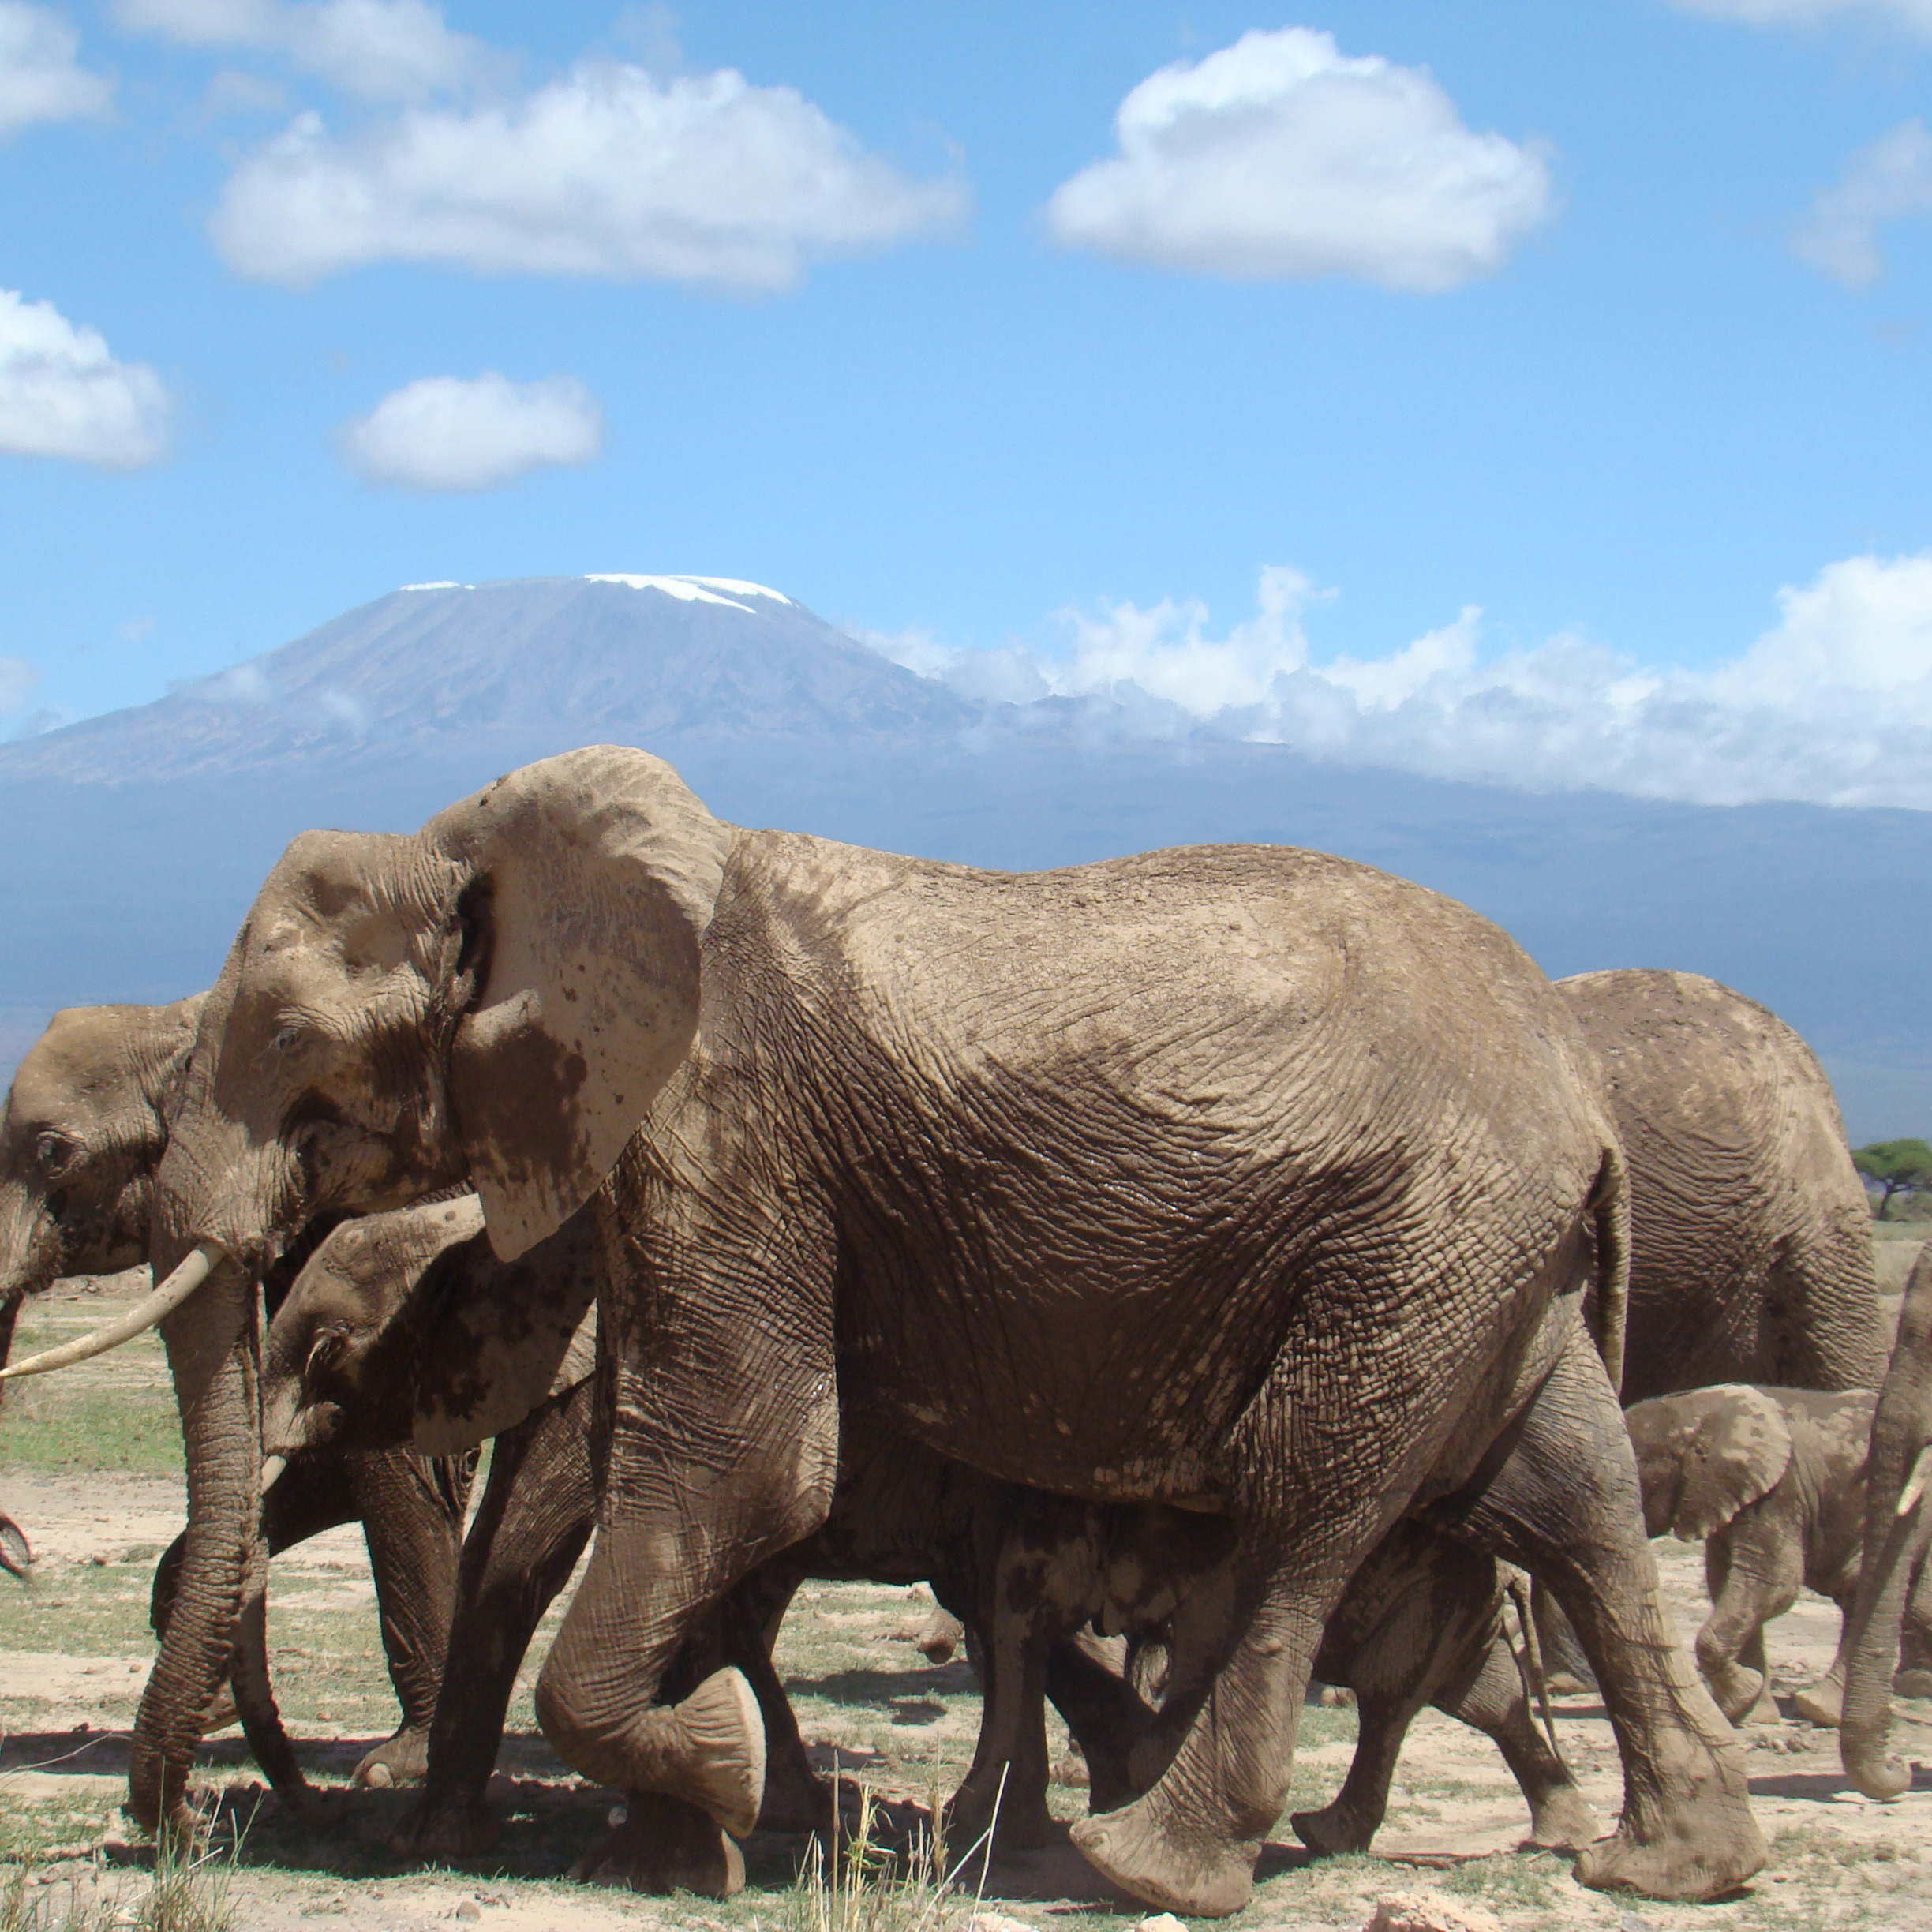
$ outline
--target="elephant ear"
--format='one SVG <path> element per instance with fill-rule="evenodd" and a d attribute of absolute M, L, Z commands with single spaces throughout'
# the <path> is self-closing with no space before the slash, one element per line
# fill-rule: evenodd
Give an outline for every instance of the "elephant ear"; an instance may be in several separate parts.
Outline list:
<path fill-rule="evenodd" d="M 695 1038 L 699 1012 L 701 945 L 721 886 L 731 829 L 710 817 L 665 763 L 638 751 L 602 746 L 543 761 L 514 773 L 431 821 L 418 837 L 464 881 L 444 963 L 447 993 L 463 1010 L 452 1042 L 449 1086 L 455 1125 L 497 1255 L 511 1260 L 556 1230 L 597 1189 Z"/>
<path fill-rule="evenodd" d="M 1690 1415 L 1678 1432 L 1683 1476 L 1672 1530 L 1680 1540 L 1702 1540 L 1729 1522 L 1739 1511 L 1765 1495 L 1781 1478 L 1790 1460 L 1791 1441 L 1788 1424 L 1780 1407 L 1761 1391 L 1747 1385 L 1724 1383 L 1679 1399 L 1690 1405 Z"/>
<path fill-rule="evenodd" d="M 466 1450 L 520 1422 L 549 1396 L 562 1393 L 588 1376 L 593 1365 L 596 1335 L 594 1234 L 589 1214 L 581 1212 L 515 1261 L 499 1260 L 481 1232 L 445 1249 L 425 1271 L 417 1290 L 421 1297 L 412 1446 L 422 1454 L 448 1455 Z"/>

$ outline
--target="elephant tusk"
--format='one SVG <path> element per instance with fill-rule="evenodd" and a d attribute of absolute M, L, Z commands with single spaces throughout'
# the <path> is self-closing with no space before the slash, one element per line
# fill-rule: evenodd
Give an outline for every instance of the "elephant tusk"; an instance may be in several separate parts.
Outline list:
<path fill-rule="evenodd" d="M 1922 1497 L 1932 1478 L 1932 1444 L 1929 1444 L 1920 1450 L 1899 1496 L 1896 1508 L 1896 1515 L 1901 1518 L 1909 1514 Z"/>
<path fill-rule="evenodd" d="M 259 1493 L 265 1497 L 287 1467 L 286 1458 L 279 1455 L 271 1455 L 264 1458 L 260 1471 Z"/>
<path fill-rule="evenodd" d="M 0 1369 L 0 1380 L 52 1372 L 91 1358 L 118 1346 L 151 1328 L 185 1301 L 200 1287 L 224 1254 L 220 1245 L 206 1241 L 198 1243 L 171 1274 L 137 1305 L 114 1321 L 90 1334 Z"/>

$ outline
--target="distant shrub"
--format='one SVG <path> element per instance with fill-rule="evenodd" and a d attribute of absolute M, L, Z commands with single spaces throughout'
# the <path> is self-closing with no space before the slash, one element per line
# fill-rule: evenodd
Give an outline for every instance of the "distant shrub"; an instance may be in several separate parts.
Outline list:
<path fill-rule="evenodd" d="M 1870 1144 L 1852 1151 L 1853 1164 L 1864 1180 L 1868 1192 L 1878 1195 L 1874 1218 L 1885 1219 L 1894 1195 L 1914 1195 L 1932 1189 L 1932 1146 L 1923 1139 L 1911 1138 Z"/>

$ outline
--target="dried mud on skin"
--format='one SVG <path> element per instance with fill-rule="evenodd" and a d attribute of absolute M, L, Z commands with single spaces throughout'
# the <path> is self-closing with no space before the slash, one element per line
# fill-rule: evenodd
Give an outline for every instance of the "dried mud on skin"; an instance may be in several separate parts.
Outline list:
<path fill-rule="evenodd" d="M 807 1841 L 761 1834 L 747 1844 L 748 1889 L 732 1902 L 637 1898 L 568 1885 L 561 1874 L 600 1835 L 614 1797 L 572 1779 L 534 1732 L 528 1690 L 556 1618 L 547 1623 L 520 1686 L 492 1800 L 507 1822 L 497 1855 L 459 1870 L 425 1870 L 394 1859 L 384 1847 L 412 1794 L 348 1790 L 345 1780 L 363 1750 L 395 1723 L 360 1533 L 350 1528 L 316 1540 L 276 1559 L 270 1604 L 277 1692 L 309 1776 L 323 1788 L 316 1818 L 297 1822 L 264 1794 L 235 1732 L 204 1747 L 198 1777 L 242 1837 L 224 1881 L 236 1932 L 368 1932 L 471 1923 L 496 1932 L 815 1932 L 794 1881 Z M 1527 1814 L 1488 1742 L 1432 1710 L 1415 1725 L 1375 1857 L 1312 1862 L 1290 1839 L 1264 1852 L 1254 1903 L 1230 1925 L 1252 1932 L 1360 1927 L 1390 1893 L 1436 1892 L 1493 1912 L 1505 1926 L 1781 1932 L 1813 1927 L 1932 1932 L 1932 1772 L 1897 1803 L 1876 1805 L 1853 1792 L 1839 1767 L 1834 1736 L 1791 1718 L 1788 1698 L 1829 1664 L 1837 1632 L 1833 1607 L 1809 1594 L 1769 1631 L 1774 1687 L 1785 1701 L 1785 1722 L 1747 1730 L 1753 1803 L 1773 1855 L 1771 1867 L 1739 1896 L 1701 1908 L 1609 1897 L 1578 1888 L 1563 1858 L 1517 1852 Z M 111 1467 L 34 1466 L 24 1403 L 0 1414 L 0 1497 L 33 1539 L 38 1562 L 31 1587 L 0 1581 L 0 1886 L 24 1863 L 44 1907 L 137 1893 L 145 1878 L 119 1816 L 129 1727 L 154 1649 L 145 1619 L 153 1563 L 182 1520 L 179 1476 L 147 1473 L 174 1418 L 158 1344 L 39 1386 L 38 1419 L 62 1406 L 66 1443 L 100 1443 Z M 882 1796 L 899 1825 L 964 1774 L 978 1722 L 978 1698 L 964 1661 L 931 1666 L 905 1640 L 923 1614 L 901 1589 L 815 1585 L 803 1591 L 783 1632 L 778 1660 L 822 1769 L 837 1770 L 852 1804 L 861 1782 Z M 983 1910 L 1030 1928 L 1133 1927 L 1144 1911 L 1108 1894 L 1065 1844 L 994 1863 Z M 1606 1828 L 1619 1803 L 1617 1758 L 1600 1704 L 1589 1696 L 1558 1701 L 1560 1739 Z M 1339 1784 L 1354 1743 L 1353 1712 L 1311 1707 L 1305 1712 L 1291 1809 L 1324 1802 Z M 66 1290 L 36 1309 L 17 1346 L 38 1346 L 95 1324 L 135 1283 L 122 1279 L 91 1295 Z M 1655 1545 L 1672 1607 L 1687 1636 L 1703 1616 L 1701 1552 L 1664 1541 Z M 1932 1762 L 1932 1705 L 1900 1702 L 1897 1749 Z M 1062 1821 L 1084 1810 L 1085 1792 L 1055 1786 L 1051 1803 Z M 962 1932 L 969 1898 L 923 1932 Z M 915 1932 L 888 1917 L 871 1932 Z"/>

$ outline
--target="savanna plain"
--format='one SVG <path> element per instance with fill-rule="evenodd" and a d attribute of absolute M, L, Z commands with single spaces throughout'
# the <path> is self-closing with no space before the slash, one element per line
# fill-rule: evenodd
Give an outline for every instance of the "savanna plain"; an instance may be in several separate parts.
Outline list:
<path fill-rule="evenodd" d="M 602 1833 L 618 1793 L 593 1792 L 566 1771 L 535 1732 L 529 1693 L 559 1613 L 547 1620 L 524 1671 L 491 1796 L 505 1827 L 495 1854 L 465 1866 L 425 1869 L 385 1849 L 412 1794 L 350 1788 L 353 1765 L 396 1721 L 359 1529 L 333 1531 L 276 1559 L 269 1631 L 279 1702 L 320 1796 L 308 1817 L 292 1818 L 262 1788 L 236 1731 L 209 1739 L 198 1763 L 218 1825 L 197 1867 L 159 1875 L 119 1815 L 130 1726 L 155 1648 L 147 1617 L 154 1563 L 183 1522 L 178 1429 L 159 1343 L 152 1335 L 99 1361 L 10 1390 L 0 1417 L 0 1485 L 38 1559 L 24 1586 L 0 1576 L 0 1932 L 268 1932 L 335 1925 L 357 1932 L 470 1922 L 498 1931 L 963 1932 L 976 1913 L 983 1932 L 1131 1927 L 1146 1911 L 1107 1890 L 1069 1845 L 999 1858 L 948 1892 L 877 1850 L 826 1863 L 806 1839 L 760 1834 L 747 1844 L 747 1887 L 732 1901 L 636 1897 L 570 1885 L 564 1874 Z M 1492 1915 L 1509 1929 L 1932 1928 L 1932 1764 L 1894 1803 L 1869 1802 L 1841 1774 L 1834 1735 L 1796 1717 L 1789 1695 L 1824 1672 L 1837 1635 L 1834 1607 L 1809 1593 L 1769 1634 L 1782 1721 L 1746 1730 L 1751 1794 L 1772 1855 L 1766 1871 L 1732 1899 L 1679 1908 L 1584 1891 L 1562 1856 L 1518 1850 L 1528 1814 L 1488 1740 L 1430 1710 L 1413 1730 L 1373 1856 L 1312 1859 L 1282 1821 L 1237 1929 L 1361 1927 L 1389 1894 L 1429 1893 Z M 817 1763 L 839 1777 L 846 1822 L 874 1847 L 918 1841 L 927 1808 L 964 1775 L 977 1728 L 979 1699 L 964 1657 L 934 1666 L 912 1646 L 925 1607 L 900 1589 L 822 1584 L 803 1589 L 784 1623 L 777 1657 Z M 23 1312 L 17 1352 L 39 1349 L 94 1326 L 145 1284 L 139 1275 L 67 1282 Z M 1556 1700 L 1558 1736 L 1606 1829 L 1619 1801 L 1618 1760 L 1601 1705 L 1592 1694 Z M 1312 1697 L 1301 1722 L 1290 1808 L 1323 1804 L 1340 1784 L 1354 1743 L 1354 1712 Z M 1701 1551 L 1664 1541 L 1655 1546 L 1671 1609 L 1687 1638 L 1704 1616 Z M 1877 1227 L 1881 1284 L 1896 1290 L 1929 1223 Z M 1932 1703 L 1899 1702 L 1896 1749 L 1932 1759 Z M 1084 1790 L 1056 1781 L 1051 1804 L 1062 1822 L 1084 1810 Z M 1050 1713 L 1057 1761 L 1067 1741 Z"/>

